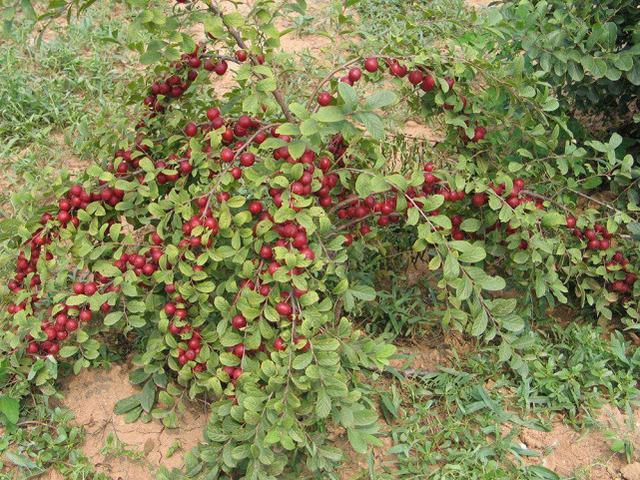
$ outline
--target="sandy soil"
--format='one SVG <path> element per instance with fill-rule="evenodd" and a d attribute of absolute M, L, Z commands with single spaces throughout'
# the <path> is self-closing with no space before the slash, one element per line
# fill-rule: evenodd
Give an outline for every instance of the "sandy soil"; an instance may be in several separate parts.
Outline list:
<path fill-rule="evenodd" d="M 640 411 L 636 410 L 632 420 L 633 425 L 628 425 L 628 420 L 619 409 L 606 404 L 596 413 L 597 427 L 583 432 L 578 432 L 563 423 L 561 417 L 555 420 L 549 433 L 526 429 L 520 433 L 519 438 L 526 447 L 540 453 L 542 456 L 530 462 L 542 465 L 564 477 L 574 476 L 586 480 L 616 480 L 622 478 L 626 480 L 640 480 L 640 464 L 636 462 L 627 465 L 623 454 L 617 454 L 611 451 L 611 441 L 606 437 L 606 433 L 613 433 L 616 438 L 627 439 L 633 444 L 635 452 L 640 446 L 640 434 L 637 429 L 640 425 Z"/>
<path fill-rule="evenodd" d="M 207 414 L 204 407 L 192 403 L 189 409 L 180 419 L 178 429 L 167 429 L 159 422 L 143 423 L 139 421 L 131 424 L 125 423 L 124 416 L 114 414 L 113 409 L 117 401 L 136 393 L 139 389 L 129 383 L 128 368 L 124 366 L 114 366 L 109 370 L 84 370 L 77 376 L 68 378 L 61 389 L 65 397 L 64 405 L 75 413 L 75 422 L 84 427 L 86 436 L 82 449 L 83 453 L 92 460 L 98 471 L 105 473 L 114 479 L 131 480 L 151 480 L 155 478 L 154 471 L 161 465 L 168 468 L 177 468 L 182 466 L 183 454 L 198 444 L 207 421 Z M 131 455 L 116 455 L 103 451 L 109 434 L 114 436 Z M 55 480 L 60 477 L 56 471 L 41 477 L 42 480 Z M 170 450 L 176 451 L 170 455 Z"/>

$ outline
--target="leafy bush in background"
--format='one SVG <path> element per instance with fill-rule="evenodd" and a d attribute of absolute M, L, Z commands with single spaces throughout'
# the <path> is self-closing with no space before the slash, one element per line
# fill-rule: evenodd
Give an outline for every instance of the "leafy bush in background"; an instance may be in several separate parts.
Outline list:
<path fill-rule="evenodd" d="M 637 99 L 640 88 L 640 3 L 636 0 L 573 1 L 553 0 L 509 0 L 502 3 L 489 17 L 489 25 L 500 30 L 508 46 L 503 52 L 507 54 L 525 53 L 521 58 L 524 70 L 531 74 L 537 73 L 557 90 L 558 98 L 589 113 L 605 114 L 604 130 L 610 132 L 617 130 L 621 133 L 638 138 L 637 119 L 634 128 L 633 112 L 638 113 Z"/>

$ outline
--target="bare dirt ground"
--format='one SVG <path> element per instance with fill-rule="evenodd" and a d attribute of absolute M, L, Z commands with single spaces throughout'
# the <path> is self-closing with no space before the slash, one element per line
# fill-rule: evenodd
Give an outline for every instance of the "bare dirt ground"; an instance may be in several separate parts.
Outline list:
<path fill-rule="evenodd" d="M 136 393 L 137 389 L 129 383 L 127 366 L 114 366 L 109 370 L 84 370 L 77 376 L 68 378 L 61 389 L 65 397 L 64 405 L 75 413 L 75 422 L 84 427 L 86 437 L 81 451 L 92 460 L 98 471 L 106 474 L 113 479 L 132 480 L 153 480 L 155 470 L 161 465 L 169 469 L 181 467 L 184 454 L 200 442 L 207 420 L 207 414 L 203 406 L 194 404 L 180 419 L 180 427 L 175 429 L 167 429 L 159 422 L 143 423 L 139 421 L 131 424 L 125 423 L 123 416 L 114 414 L 113 409 L 117 401 Z M 121 449 L 105 449 L 109 435 Z M 42 476 L 42 480 L 56 480 L 57 472 L 50 472 L 49 476 Z"/>
<path fill-rule="evenodd" d="M 531 463 L 540 464 L 564 477 L 575 477 L 586 480 L 640 480 L 640 463 L 635 462 L 627 465 L 623 455 L 612 452 L 610 446 L 611 442 L 605 435 L 610 432 L 617 438 L 629 440 L 636 450 L 640 447 L 640 434 L 638 430 L 640 423 L 640 411 L 634 411 L 633 425 L 628 425 L 628 419 L 616 408 L 606 404 L 597 412 L 597 427 L 583 432 L 578 432 L 563 423 L 560 417 L 555 419 L 549 432 L 541 432 L 524 428 L 518 437 L 527 448 L 539 452 L 541 456 Z"/>

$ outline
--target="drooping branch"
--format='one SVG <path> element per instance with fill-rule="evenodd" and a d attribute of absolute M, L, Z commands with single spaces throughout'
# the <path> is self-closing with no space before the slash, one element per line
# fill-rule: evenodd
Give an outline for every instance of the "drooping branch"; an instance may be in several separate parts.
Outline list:
<path fill-rule="evenodd" d="M 208 3 L 209 10 L 221 18 L 223 24 L 229 33 L 234 39 L 237 45 L 243 50 L 247 50 L 247 46 L 239 32 L 225 21 L 224 16 L 220 8 L 217 7 L 214 0 L 210 0 Z M 272 93 L 273 96 L 288 122 L 293 123 L 296 121 L 287 104 L 283 92 L 277 87 Z M 253 65 L 257 65 L 258 63 L 256 59 L 251 55 L 248 56 Z M 266 77 L 261 74 L 256 75 L 262 79 Z"/>

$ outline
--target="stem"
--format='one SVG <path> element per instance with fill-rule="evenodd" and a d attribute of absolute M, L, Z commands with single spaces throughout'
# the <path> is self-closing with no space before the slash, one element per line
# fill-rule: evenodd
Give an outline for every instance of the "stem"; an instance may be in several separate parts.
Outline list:
<path fill-rule="evenodd" d="M 609 204 L 605 203 L 581 192 L 568 188 L 569 191 L 590 201 L 616 212 L 619 212 L 619 210 Z"/>
<path fill-rule="evenodd" d="M 310 96 L 307 105 L 307 109 L 311 109 L 312 103 L 322 86 L 326 84 L 335 74 L 342 70 L 347 68 L 352 65 L 360 61 L 362 59 L 359 57 L 352 60 L 336 68 L 324 77 L 316 86 L 314 90 Z"/>
<path fill-rule="evenodd" d="M 204 218 L 211 204 L 211 199 L 214 193 L 216 193 L 222 180 L 222 175 L 232 168 L 232 166 L 242 152 L 248 148 L 255 139 L 259 133 L 270 129 L 281 124 L 277 123 L 272 123 L 261 127 L 253 133 L 253 135 L 246 140 L 243 144 L 236 152 L 232 161 L 228 163 L 226 167 L 221 169 L 221 170 L 218 174 L 217 180 L 214 186 L 207 194 L 207 202 L 204 211 L 200 218 Z"/>
<path fill-rule="evenodd" d="M 475 295 L 481 307 L 487 315 L 488 319 L 492 321 L 494 325 L 497 323 L 491 311 L 485 302 L 481 294 L 474 289 Z M 409 196 L 405 192 L 405 197 L 418 211 L 425 221 L 434 232 L 436 228 L 429 218 L 416 202 Z M 477 283 L 460 263 L 459 265 L 460 272 L 475 286 Z M 442 239 L 444 240 L 442 244 L 447 250 L 449 255 L 453 255 L 453 251 L 446 239 Z M 442 258 L 436 247 L 435 250 L 437 254 Z"/>
<path fill-rule="evenodd" d="M 353 65 L 362 61 L 363 57 L 357 57 L 336 68 L 324 77 L 316 86 L 313 92 L 310 96 L 307 102 L 306 108 L 311 110 L 312 104 L 320 89 L 337 73 Z M 372 55 L 366 58 L 373 58 L 387 60 L 393 58 L 387 55 Z M 316 105 L 313 109 L 314 112 L 318 110 L 319 106 L 320 105 Z M 403 59 L 406 57 L 393 57 L 397 60 L 399 59 Z"/>
<path fill-rule="evenodd" d="M 570 210 L 566 207 L 565 206 L 558 203 L 552 199 L 545 196 L 529 190 L 522 190 L 521 193 L 525 195 L 545 201 L 547 201 L 553 205 L 562 209 L 566 211 L 566 212 L 570 212 Z"/>
<path fill-rule="evenodd" d="M 237 45 L 244 50 L 248 50 L 247 46 L 243 40 L 239 32 L 234 28 L 226 23 L 223 13 L 216 5 L 214 0 L 210 0 L 208 4 L 209 10 L 222 19 L 223 24 L 229 33 L 234 39 Z M 280 89 L 276 88 L 272 93 L 276 101 L 280 107 L 287 121 L 291 123 L 295 123 L 295 118 L 289 109 L 285 99 L 284 95 Z M 258 64 L 256 60 L 252 55 L 249 55 L 249 59 L 254 66 Z M 258 74 L 256 75 L 262 79 L 265 79 L 264 75 Z"/>

